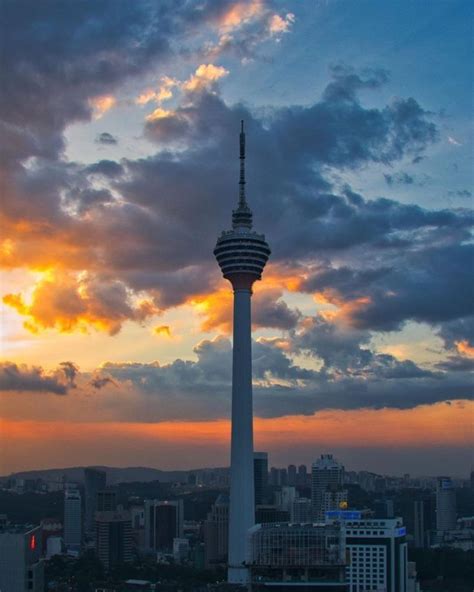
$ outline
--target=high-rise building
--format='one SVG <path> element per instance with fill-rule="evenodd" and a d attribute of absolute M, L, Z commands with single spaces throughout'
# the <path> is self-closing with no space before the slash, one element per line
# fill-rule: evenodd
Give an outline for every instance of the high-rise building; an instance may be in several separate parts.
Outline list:
<path fill-rule="evenodd" d="M 297 471 L 296 466 L 292 464 L 291 463 L 288 467 L 287 471 L 288 479 L 288 485 L 290 486 L 294 486 L 296 485 Z"/>
<path fill-rule="evenodd" d="M 302 523 L 300 524 L 308 523 L 312 521 L 312 506 L 310 498 L 296 498 L 293 502 L 291 508 L 290 517 L 291 523 Z"/>
<path fill-rule="evenodd" d="M 80 492 L 76 489 L 70 489 L 65 491 L 64 508 L 64 542 L 67 548 L 76 549 L 80 548 L 82 540 L 82 514 L 81 497 Z"/>
<path fill-rule="evenodd" d="M 96 552 L 99 559 L 107 570 L 111 569 L 132 560 L 132 539 L 131 518 L 129 512 L 99 511 L 95 513 L 96 543 Z"/>
<path fill-rule="evenodd" d="M 5 592 L 44 592 L 44 572 L 42 559 L 41 526 L 34 527 L 30 526 L 5 526 L 0 532 L 0 591 Z"/>
<path fill-rule="evenodd" d="M 297 480 L 297 484 L 300 486 L 306 486 L 307 482 L 307 475 L 308 477 L 307 469 L 306 465 L 302 464 L 303 465 L 299 465 L 298 469 Z"/>
<path fill-rule="evenodd" d="M 290 513 L 292 505 L 296 498 L 297 494 L 295 487 L 286 485 L 281 487 L 280 491 L 276 492 L 275 496 L 275 500 L 277 504 L 281 509 L 286 511 Z"/>
<path fill-rule="evenodd" d="M 437 479 L 436 498 L 436 530 L 439 532 L 456 529 L 456 495 L 451 478 L 447 477 L 440 477 Z"/>
<path fill-rule="evenodd" d="M 253 448 L 252 373 L 251 342 L 251 299 L 253 282 L 261 279 L 262 272 L 270 254 L 270 250 L 264 236 L 252 231 L 252 213 L 246 202 L 245 187 L 245 136 L 242 121 L 240 137 L 240 171 L 238 207 L 232 213 L 232 229 L 222 233 L 217 242 L 214 253 L 224 277 L 231 282 L 234 293 L 233 338 L 231 461 L 230 505 L 229 528 L 229 558 L 228 581 L 232 583 L 247 583 L 249 579 L 248 569 L 244 566 L 247 543 L 247 532 L 254 523 L 255 517 L 254 499 Z"/>
<path fill-rule="evenodd" d="M 96 512 L 102 512 L 107 511 L 112 512 L 116 510 L 117 506 L 117 495 L 116 491 L 110 490 L 105 489 L 97 492 Z"/>
<path fill-rule="evenodd" d="M 265 494 L 268 482 L 268 453 L 264 452 L 254 452 L 254 476 L 255 498 L 255 505 L 260 505 L 264 503 Z"/>
<path fill-rule="evenodd" d="M 93 533 L 94 529 L 94 515 L 97 510 L 97 495 L 100 490 L 104 490 L 106 486 L 106 472 L 90 467 L 84 469 L 85 508 L 85 529 L 87 533 Z"/>
<path fill-rule="evenodd" d="M 145 512 L 145 546 L 148 550 L 173 552 L 173 538 L 181 538 L 183 535 L 183 500 L 164 501 L 154 500 L 145 500 L 144 508 Z"/>
<path fill-rule="evenodd" d="M 344 466 L 337 461 L 331 454 L 323 454 L 317 461 L 312 464 L 311 487 L 311 495 L 313 510 L 313 519 L 318 521 L 324 520 L 326 511 L 339 509 L 341 503 L 347 500 L 347 491 L 343 490 L 344 476 Z"/>
<path fill-rule="evenodd" d="M 249 532 L 249 544 L 247 562 L 249 566 L 253 592 L 264 592 L 271 589 L 286 592 L 297 590 L 320 592 L 348 592 L 345 572 L 346 560 L 343 531 L 340 524 L 256 524 Z"/>
<path fill-rule="evenodd" d="M 220 494 L 211 508 L 203 525 L 203 530 L 205 549 L 205 564 L 207 569 L 211 569 L 221 565 L 226 564 L 228 555 L 229 523 L 229 496 L 225 494 Z"/>
<path fill-rule="evenodd" d="M 407 554 L 406 531 L 401 518 L 387 519 L 365 519 L 360 512 L 349 511 L 345 512 L 334 511 L 327 514 L 327 522 L 339 521 L 344 525 L 346 549 L 350 559 L 347 569 L 347 578 L 350 592 L 380 591 L 389 592 L 407 592 Z"/>

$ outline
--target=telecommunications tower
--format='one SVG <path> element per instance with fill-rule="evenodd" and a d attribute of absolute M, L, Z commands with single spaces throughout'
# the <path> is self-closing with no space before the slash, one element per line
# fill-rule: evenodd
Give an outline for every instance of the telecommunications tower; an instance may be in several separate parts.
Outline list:
<path fill-rule="evenodd" d="M 252 213 L 246 202 L 245 189 L 245 135 L 242 120 L 240 136 L 240 171 L 238 208 L 232 212 L 232 230 L 224 231 L 218 239 L 214 253 L 224 277 L 231 282 L 234 293 L 233 334 L 232 407 L 231 467 L 228 568 L 228 579 L 229 583 L 244 584 L 248 582 L 248 571 L 245 566 L 246 554 L 247 531 L 255 524 L 254 494 L 253 445 L 252 376 L 251 345 L 251 306 L 252 284 L 260 278 L 271 251 L 263 235 L 255 233 L 252 229 Z"/>

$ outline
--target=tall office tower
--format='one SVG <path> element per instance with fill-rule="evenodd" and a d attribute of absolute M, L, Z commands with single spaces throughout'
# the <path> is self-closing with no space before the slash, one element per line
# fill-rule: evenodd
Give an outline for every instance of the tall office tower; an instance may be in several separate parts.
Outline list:
<path fill-rule="evenodd" d="M 85 499 L 85 530 L 89 533 L 93 533 L 94 527 L 94 515 L 97 510 L 97 495 L 100 490 L 104 490 L 106 486 L 106 472 L 89 467 L 84 469 Z"/>
<path fill-rule="evenodd" d="M 65 491 L 64 510 L 64 542 L 67 548 L 78 549 L 80 548 L 82 539 L 82 519 L 81 496 L 78 490 L 71 489 Z"/>
<path fill-rule="evenodd" d="M 345 535 L 346 549 L 350 559 L 347 569 L 347 578 L 350 592 L 380 591 L 389 592 L 407 592 L 407 554 L 406 531 L 401 518 L 387 519 L 364 519 L 361 512 L 353 511 L 335 511 L 327 513 L 326 522 L 331 523 L 339 521 L 344 527 Z"/>
<path fill-rule="evenodd" d="M 319 519 L 323 519 L 327 511 L 342 509 L 347 509 L 348 505 L 348 491 L 340 487 L 329 486 L 329 488 L 322 492 L 321 509 L 321 514 Z"/>
<path fill-rule="evenodd" d="M 295 465 L 291 464 L 290 464 L 287 469 L 288 483 L 289 486 L 295 486 L 296 484 L 297 470 Z"/>
<path fill-rule="evenodd" d="M 261 279 L 262 272 L 270 254 L 270 250 L 264 236 L 252 231 L 252 213 L 246 202 L 245 189 L 245 137 L 242 121 L 240 137 L 240 171 L 238 207 L 232 212 L 232 230 L 223 232 L 218 239 L 214 253 L 224 277 L 231 282 L 234 293 L 233 339 L 232 402 L 231 466 L 229 536 L 229 558 L 228 581 L 232 583 L 246 583 L 248 579 L 248 571 L 244 564 L 246 551 L 247 531 L 254 523 L 253 426 L 252 390 L 251 329 L 251 299 L 253 282 Z"/>
<path fill-rule="evenodd" d="M 414 544 L 415 548 L 425 548 L 425 541 L 424 506 L 424 500 L 414 500 Z"/>
<path fill-rule="evenodd" d="M 473 492 L 474 490 L 474 470 L 471 470 L 470 477 L 470 488 Z"/>
<path fill-rule="evenodd" d="M 173 552 L 173 538 L 181 538 L 183 535 L 183 500 L 166 501 L 150 500 L 145 500 L 145 546 L 148 550 Z"/>
<path fill-rule="evenodd" d="M 33 527 L 29 526 L 5 526 L 0 532 L 0 591 L 5 592 L 44 592 L 44 571 L 42 559 L 41 526 Z"/>
<path fill-rule="evenodd" d="M 296 487 L 286 485 L 281 487 L 280 491 L 275 493 L 275 501 L 278 506 L 283 510 L 287 511 L 291 514 L 291 508 L 293 503 L 297 497 Z"/>
<path fill-rule="evenodd" d="M 95 515 L 96 541 L 96 552 L 99 559 L 107 570 L 111 569 L 132 560 L 132 537 L 131 518 L 129 512 L 99 511 Z"/>
<path fill-rule="evenodd" d="M 323 454 L 317 461 L 312 464 L 311 489 L 311 496 L 313 508 L 313 519 L 318 521 L 325 519 L 325 512 L 331 509 L 337 509 L 337 507 L 328 507 L 332 496 L 325 496 L 326 492 L 341 492 L 344 480 L 344 466 L 337 461 L 331 454 Z M 337 496 L 333 498 L 337 505 Z"/>
<path fill-rule="evenodd" d="M 260 505 L 264 503 L 264 497 L 268 482 L 268 453 L 264 452 L 254 452 L 254 476 L 255 498 L 255 505 Z"/>
<path fill-rule="evenodd" d="M 293 523 L 300 523 L 302 524 L 311 522 L 312 518 L 312 509 L 311 500 L 308 498 L 296 498 L 293 502 L 291 507 L 290 516 L 290 521 Z"/>
<path fill-rule="evenodd" d="M 440 477 L 437 479 L 436 498 L 436 530 L 439 532 L 456 529 L 456 497 L 455 492 L 451 478 L 447 477 Z"/>
<path fill-rule="evenodd" d="M 307 469 L 306 465 L 303 464 L 298 467 L 297 484 L 301 486 L 306 486 L 307 480 Z"/>
<path fill-rule="evenodd" d="M 320 592 L 347 592 L 349 589 L 345 573 L 346 559 L 343 530 L 340 524 L 258 524 L 250 529 L 247 561 L 250 570 L 251 588 L 252 592 L 264 592 L 271 590 L 285 592 L 297 590 Z"/>
<path fill-rule="evenodd" d="M 97 512 L 110 511 L 115 511 L 117 507 L 117 495 L 116 491 L 108 490 L 97 491 L 96 510 Z"/>
<path fill-rule="evenodd" d="M 269 479 L 270 485 L 275 486 L 281 485 L 280 480 L 280 474 L 279 469 L 275 468 L 276 467 L 271 467 L 269 475 Z"/>
<path fill-rule="evenodd" d="M 206 569 L 212 569 L 226 564 L 228 555 L 229 529 L 229 496 L 225 494 L 220 494 L 211 508 L 203 525 L 203 530 L 205 549 L 205 563 Z"/>

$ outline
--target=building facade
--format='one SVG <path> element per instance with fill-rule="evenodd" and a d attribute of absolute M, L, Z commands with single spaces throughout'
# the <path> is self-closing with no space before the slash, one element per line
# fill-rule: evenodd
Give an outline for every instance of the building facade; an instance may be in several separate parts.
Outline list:
<path fill-rule="evenodd" d="M 365 519 L 360 511 L 333 511 L 326 514 L 326 522 L 331 523 L 338 522 L 344 527 L 346 550 L 348 558 L 347 577 L 350 592 L 407 592 L 408 570 L 406 531 L 401 518 L 387 519 Z"/>
<path fill-rule="evenodd" d="M 106 472 L 90 467 L 84 469 L 85 516 L 85 531 L 92 534 L 94 530 L 94 515 L 97 510 L 97 495 L 99 491 L 105 489 L 106 485 Z"/>
<path fill-rule="evenodd" d="M 447 477 L 440 477 L 437 479 L 436 498 L 436 530 L 440 533 L 446 531 L 456 529 L 456 496 L 453 484 L 451 478 Z"/>
<path fill-rule="evenodd" d="M 265 501 L 265 495 L 268 483 L 268 453 L 264 452 L 254 452 L 254 477 L 255 499 L 255 505 L 262 505 Z"/>
<path fill-rule="evenodd" d="M 162 551 L 171 553 L 173 548 L 173 538 L 182 538 L 183 534 L 183 500 L 164 501 L 158 500 L 145 500 L 144 506 L 145 522 L 145 547 L 150 551 Z"/>
<path fill-rule="evenodd" d="M 226 564 L 228 556 L 229 520 L 229 496 L 221 493 L 211 508 L 203 525 L 203 533 L 205 549 L 205 563 L 206 569 L 212 569 Z"/>
<path fill-rule="evenodd" d="M 95 513 L 96 553 L 107 571 L 122 564 L 132 561 L 132 537 L 131 518 L 129 512 L 99 511 Z"/>
<path fill-rule="evenodd" d="M 248 532 L 249 540 L 247 562 L 250 571 L 251 589 L 256 592 L 275 589 L 283 592 L 289 590 L 324 592 L 346 592 L 348 588 L 345 573 L 346 562 L 344 538 L 344 532 L 340 524 L 257 524 Z"/>
<path fill-rule="evenodd" d="M 35 527 L 27 526 L 4 527 L 0 532 L 0 591 L 5 592 L 44 592 L 44 571 L 42 559 L 42 539 L 40 526 Z"/>
<path fill-rule="evenodd" d="M 76 550 L 80 549 L 82 540 L 82 502 L 80 492 L 76 489 L 70 489 L 65 491 L 64 508 L 64 542 L 67 548 Z"/>
<path fill-rule="evenodd" d="M 326 512 L 339 509 L 339 504 L 344 501 L 347 501 L 347 491 L 343 489 L 344 477 L 344 466 L 340 463 L 330 454 L 323 454 L 317 461 L 312 464 L 311 483 L 311 492 L 313 519 L 316 521 L 324 521 Z"/>

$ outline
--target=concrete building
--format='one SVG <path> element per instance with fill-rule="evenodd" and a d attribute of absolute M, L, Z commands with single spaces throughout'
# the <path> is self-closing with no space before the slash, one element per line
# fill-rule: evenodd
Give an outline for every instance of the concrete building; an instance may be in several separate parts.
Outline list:
<path fill-rule="evenodd" d="M 327 511 L 338 509 L 341 502 L 347 501 L 347 492 L 343 489 L 344 477 L 344 466 L 337 461 L 331 454 L 323 454 L 317 461 L 312 464 L 311 485 L 311 495 L 313 510 L 313 519 L 316 521 L 324 521 L 325 515 Z"/>
<path fill-rule="evenodd" d="M 97 495 L 100 490 L 104 490 L 106 486 L 106 472 L 90 467 L 84 469 L 84 482 L 85 504 L 85 531 L 91 535 L 94 531 L 94 515 L 97 510 Z"/>
<path fill-rule="evenodd" d="M 297 483 L 297 470 L 295 465 L 291 464 L 290 464 L 287 469 L 288 481 L 288 485 L 291 486 L 295 486 Z"/>
<path fill-rule="evenodd" d="M 454 487 L 451 478 L 447 477 L 440 477 L 437 479 L 436 498 L 436 530 L 440 533 L 446 531 L 456 529 L 456 499 Z"/>
<path fill-rule="evenodd" d="M 131 518 L 128 512 L 103 511 L 95 513 L 96 554 L 107 571 L 122 564 L 132 561 L 132 537 Z"/>
<path fill-rule="evenodd" d="M 173 548 L 173 538 L 183 538 L 183 500 L 166 501 L 156 500 L 145 500 L 144 506 L 145 522 L 145 547 L 150 551 L 162 551 L 171 553 Z"/>
<path fill-rule="evenodd" d="M 81 546 L 82 538 L 82 505 L 80 492 L 76 489 L 70 489 L 65 491 L 64 510 L 64 543 L 68 549 L 79 550 Z"/>
<path fill-rule="evenodd" d="M 227 564 L 228 554 L 229 526 L 229 496 L 221 493 L 211 508 L 203 525 L 203 531 L 205 550 L 205 563 L 206 569 L 210 569 Z"/>
<path fill-rule="evenodd" d="M 0 591 L 5 592 L 44 592 L 44 571 L 42 559 L 41 527 L 23 526 L 6 527 L 0 531 Z"/>
<path fill-rule="evenodd" d="M 245 187 L 245 136 L 242 121 L 240 137 L 240 170 L 238 207 L 232 213 L 232 229 L 222 233 L 217 242 L 214 253 L 224 277 L 231 282 L 234 293 L 232 395 L 231 470 L 229 532 L 229 558 L 228 579 L 230 583 L 248 583 L 249 575 L 244 563 L 246 555 L 247 531 L 255 522 L 255 501 L 253 459 L 252 365 L 251 350 L 251 299 L 253 282 L 261 279 L 261 275 L 270 254 L 270 249 L 263 235 L 258 234 L 252 230 L 252 213 L 246 202 Z"/>
<path fill-rule="evenodd" d="M 308 523 L 312 521 L 312 506 L 310 498 L 296 498 L 293 502 L 291 508 L 290 515 L 290 519 L 292 523 Z"/>
<path fill-rule="evenodd" d="M 406 531 L 401 518 L 387 519 L 372 519 L 364 518 L 362 512 L 352 511 L 334 511 L 326 513 L 326 523 L 339 522 L 344 529 L 346 549 L 350 561 L 347 567 L 347 580 L 350 592 L 382 591 L 387 592 L 407 592 L 408 571 Z"/>
<path fill-rule="evenodd" d="M 344 592 L 348 590 L 345 573 L 346 561 L 343 529 L 340 524 L 256 524 L 249 532 L 249 543 L 247 561 L 250 570 L 251 590 L 255 592 L 270 590 L 287 591 Z"/>
<path fill-rule="evenodd" d="M 275 492 L 275 502 L 279 507 L 281 509 L 291 514 L 291 508 L 293 503 L 297 498 L 297 493 L 295 487 L 286 485 L 281 487 L 280 491 Z"/>
<path fill-rule="evenodd" d="M 254 476 L 255 498 L 255 505 L 262 505 L 265 501 L 265 495 L 268 483 L 268 453 L 264 452 L 254 452 Z"/>
<path fill-rule="evenodd" d="M 301 486 L 303 487 L 307 485 L 308 479 L 308 474 L 306 465 L 302 464 L 303 465 L 299 465 L 298 469 L 297 480 L 297 485 Z"/>
<path fill-rule="evenodd" d="M 114 491 L 105 489 L 97 492 L 96 509 L 97 512 L 111 511 L 115 511 L 117 508 L 117 493 Z"/>

